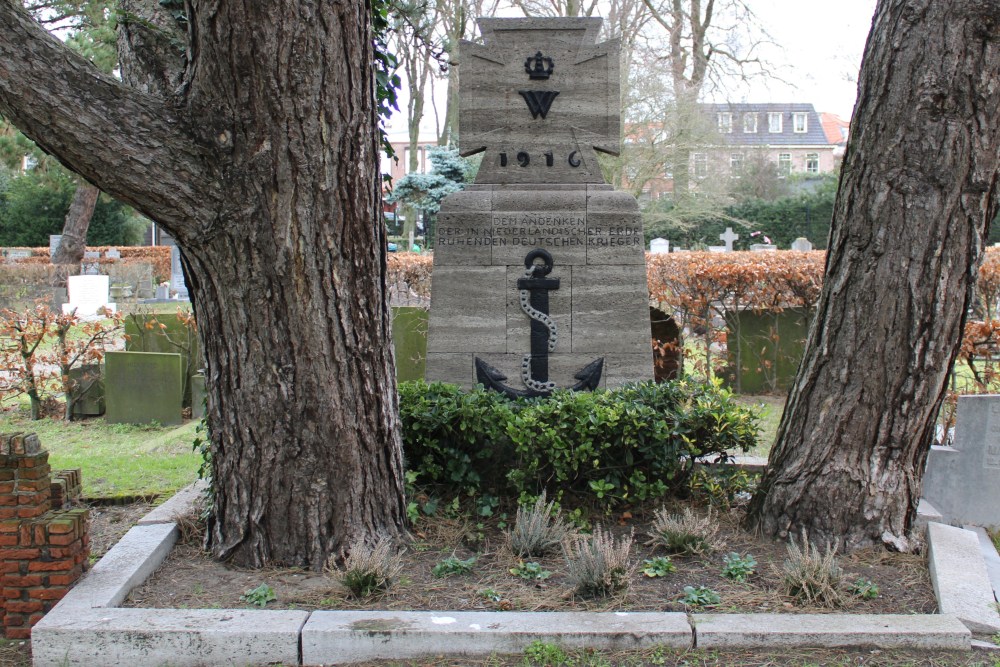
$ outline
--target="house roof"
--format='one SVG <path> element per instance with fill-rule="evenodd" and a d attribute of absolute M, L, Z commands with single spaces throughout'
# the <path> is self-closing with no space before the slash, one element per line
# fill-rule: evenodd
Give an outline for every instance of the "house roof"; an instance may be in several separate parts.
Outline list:
<path fill-rule="evenodd" d="M 732 133 L 719 133 L 730 145 L 747 146 L 755 146 L 808 145 L 812 146 L 836 144 L 841 142 L 830 142 L 824 130 L 821 120 L 813 105 L 808 103 L 726 103 L 702 105 L 706 111 L 716 117 L 720 113 L 732 113 Z M 782 113 L 782 131 L 778 133 L 769 132 L 768 117 L 769 113 Z M 793 117 L 795 113 L 807 113 L 806 132 L 794 132 Z M 744 132 L 744 117 L 749 114 L 755 114 L 757 118 L 756 132 Z"/>
<path fill-rule="evenodd" d="M 823 129 L 829 142 L 833 144 L 844 144 L 847 139 L 849 128 L 849 122 L 832 113 L 820 112 L 820 117 Z"/>

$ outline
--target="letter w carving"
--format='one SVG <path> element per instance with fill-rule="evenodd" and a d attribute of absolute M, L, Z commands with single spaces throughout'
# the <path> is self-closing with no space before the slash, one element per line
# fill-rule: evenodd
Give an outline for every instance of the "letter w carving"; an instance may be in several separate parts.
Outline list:
<path fill-rule="evenodd" d="M 544 91 L 522 90 L 519 93 L 525 100 L 532 115 L 533 119 L 537 119 L 540 115 L 542 119 L 545 119 L 548 112 L 555 97 L 559 95 L 559 91 Z"/>

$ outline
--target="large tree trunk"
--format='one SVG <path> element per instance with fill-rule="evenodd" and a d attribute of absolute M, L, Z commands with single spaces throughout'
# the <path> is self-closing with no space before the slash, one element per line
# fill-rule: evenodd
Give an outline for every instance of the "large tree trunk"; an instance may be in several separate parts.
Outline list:
<path fill-rule="evenodd" d="M 381 223 L 370 6 L 363 2 L 316 3 L 297 0 L 186 2 L 190 35 L 182 84 L 172 90 L 169 72 L 123 73 L 125 81 L 147 83 L 141 91 L 99 74 L 35 26 L 14 0 L 0 0 L 0 112 L 64 163 L 113 196 L 127 202 L 167 229 L 180 244 L 207 365 L 208 409 L 215 501 L 210 539 L 213 555 L 246 566 L 281 564 L 321 568 L 329 556 L 343 557 L 354 539 L 405 533 L 401 453 L 385 284 L 385 237 Z M 121 59 L 132 66 L 158 68 L 175 56 Z M 157 41 L 131 36 L 126 45 L 152 49 Z"/>
<path fill-rule="evenodd" d="M 803 529 L 818 543 L 829 542 L 851 549 L 879 543 L 909 551 L 923 469 L 949 372 L 959 344 L 995 202 L 1000 153 L 1000 4 L 994 1 L 880 0 L 861 69 L 859 94 L 832 225 L 824 286 L 804 358 L 790 395 L 766 473 L 750 507 L 750 521 L 772 536 L 787 536 Z"/>
<path fill-rule="evenodd" d="M 79 264 L 83 259 L 86 246 L 86 238 L 92 216 L 95 210 L 100 190 L 84 180 L 78 184 L 65 220 L 59 245 L 52 258 L 52 264 Z"/>

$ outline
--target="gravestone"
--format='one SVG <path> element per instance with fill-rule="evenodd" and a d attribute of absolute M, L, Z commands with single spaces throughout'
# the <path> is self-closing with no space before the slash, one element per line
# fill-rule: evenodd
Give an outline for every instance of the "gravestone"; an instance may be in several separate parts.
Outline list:
<path fill-rule="evenodd" d="M 727 250 L 726 246 L 707 246 L 707 250 L 712 253 L 723 253 L 730 252 L 730 250 Z"/>
<path fill-rule="evenodd" d="M 927 461 L 923 484 L 923 498 L 941 514 L 944 522 L 956 525 L 971 524 L 986 527 L 1000 526 L 1000 395 L 964 395 L 958 397 L 955 441 L 953 446 L 932 446 Z"/>
<path fill-rule="evenodd" d="M 62 235 L 49 235 L 49 245 L 50 257 L 54 256 L 58 248 L 62 238 Z"/>
<path fill-rule="evenodd" d="M 30 250 L 24 249 L 9 249 L 6 253 L 7 260 L 11 260 L 23 259 L 31 257 L 32 253 Z"/>
<path fill-rule="evenodd" d="M 187 299 L 189 295 L 187 290 L 181 263 L 179 247 L 175 245 L 171 247 L 171 266 L 170 289 L 175 292 L 178 299 Z"/>
<path fill-rule="evenodd" d="M 484 153 L 475 184 L 444 199 L 436 226 L 426 378 L 471 386 L 478 382 L 509 395 L 544 395 L 556 388 L 586 389 L 652 378 L 652 356 L 642 227 L 636 199 L 605 184 L 595 151 L 618 155 L 620 139 L 619 42 L 597 43 L 601 18 L 479 19 L 484 45 L 462 41 L 460 109 L 462 155 Z"/>
<path fill-rule="evenodd" d="M 813 250 L 813 245 L 806 237 L 800 237 L 795 239 L 791 245 L 791 250 L 796 251 L 804 252 L 808 252 Z"/>
<path fill-rule="evenodd" d="M 109 296 L 110 286 L 110 278 L 106 275 L 67 276 L 68 302 L 61 305 L 62 312 L 67 314 L 75 309 L 78 316 L 84 319 L 99 318 L 97 311 L 101 308 L 106 308 L 112 312 L 116 312 L 116 304 L 110 302 Z"/>
<path fill-rule="evenodd" d="M 760 252 L 775 251 L 777 250 L 777 246 L 773 244 L 752 244 L 749 249 L 754 252 Z"/>
<path fill-rule="evenodd" d="M 99 265 L 100 253 L 96 251 L 85 251 L 83 257 L 82 266 L 83 274 L 94 276 L 99 274 Z"/>
<path fill-rule="evenodd" d="M 650 241 L 650 254 L 665 254 L 670 252 L 670 241 L 662 238 L 657 238 Z"/>
<path fill-rule="evenodd" d="M 735 234 L 731 228 L 727 227 L 725 231 L 718 237 L 725 243 L 725 252 L 733 252 L 733 243 L 741 237 L 737 234 Z"/>
<path fill-rule="evenodd" d="M 109 248 L 105 253 L 105 258 L 116 260 L 121 259 L 121 255 L 120 251 L 116 248 Z"/>
<path fill-rule="evenodd" d="M 182 401 L 184 382 L 181 354 L 118 351 L 107 353 L 105 359 L 106 420 L 110 423 L 122 423 L 145 424 L 155 421 L 162 425 L 174 425 L 182 423 Z"/>

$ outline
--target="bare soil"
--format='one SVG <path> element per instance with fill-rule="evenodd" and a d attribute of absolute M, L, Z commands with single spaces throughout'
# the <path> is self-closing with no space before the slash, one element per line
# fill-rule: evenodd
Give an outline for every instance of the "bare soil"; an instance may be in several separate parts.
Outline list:
<path fill-rule="evenodd" d="M 198 536 L 178 545 L 159 570 L 124 603 L 133 607 L 244 608 L 253 606 L 240 596 L 266 582 L 278 598 L 265 606 L 270 609 L 503 610 L 538 611 L 693 611 L 681 600 L 686 586 L 704 586 L 719 593 L 721 604 L 702 608 L 725 613 L 826 613 L 835 612 L 919 614 L 936 612 L 936 604 L 924 557 L 872 550 L 838 557 L 844 574 L 843 604 L 836 608 L 807 604 L 786 594 L 782 585 L 782 564 L 788 556 L 787 545 L 752 535 L 738 526 L 743 511 L 735 509 L 722 513 L 719 523 L 724 546 L 705 556 L 671 556 L 678 570 L 664 577 L 652 578 L 642 575 L 642 561 L 666 552 L 644 544 L 654 508 L 614 517 L 612 531 L 619 535 L 635 534 L 631 562 L 637 565 L 625 592 L 610 598 L 582 598 L 575 595 L 568 580 L 566 564 L 560 554 L 532 560 L 552 574 L 544 580 L 527 581 L 510 572 L 520 561 L 511 554 L 495 521 L 478 526 L 466 518 L 429 518 L 418 522 L 403 556 L 403 575 L 386 593 L 366 599 L 353 599 L 331 574 L 294 569 L 244 570 L 211 560 L 201 549 Z M 732 581 L 722 575 L 723 557 L 728 553 L 753 554 L 759 565 L 746 583 Z M 432 572 L 434 566 L 452 555 L 460 559 L 476 558 L 472 572 L 438 578 Z M 847 585 L 859 579 L 868 579 L 878 585 L 879 597 L 867 601 L 847 592 Z"/>

